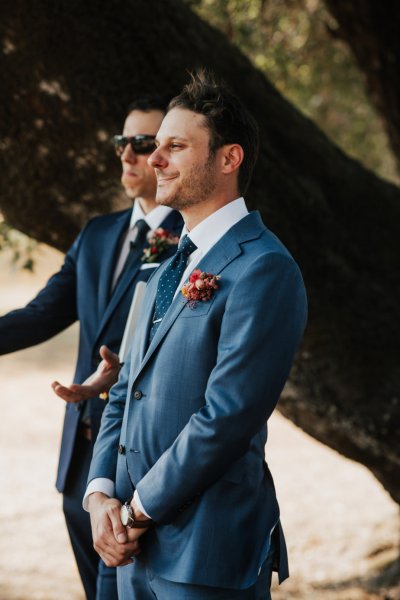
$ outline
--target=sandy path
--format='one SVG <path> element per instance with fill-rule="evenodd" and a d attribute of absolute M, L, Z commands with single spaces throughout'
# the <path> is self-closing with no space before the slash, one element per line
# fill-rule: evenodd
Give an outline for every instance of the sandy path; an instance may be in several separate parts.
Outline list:
<path fill-rule="evenodd" d="M 375 571 L 386 565 L 394 571 L 394 562 L 398 556 L 399 526 L 398 508 L 367 470 L 333 452 L 307 436 L 277 414 L 271 421 L 268 460 L 276 482 L 291 559 L 291 579 L 280 588 L 275 587 L 274 599 L 325 600 L 400 600 L 400 587 L 387 589 L 375 579 Z M 83 595 L 71 552 L 61 511 L 61 499 L 54 487 L 54 483 L 64 406 L 51 392 L 49 384 L 55 378 L 67 383 L 71 379 L 75 354 L 77 328 L 73 327 L 46 344 L 0 358 L 0 380 L 1 384 L 0 419 L 0 600 L 83 600 Z M 4 256 L 0 257 L 0 314 L 28 300 L 60 262 L 60 254 L 46 250 L 38 261 L 37 275 L 11 272 Z"/>

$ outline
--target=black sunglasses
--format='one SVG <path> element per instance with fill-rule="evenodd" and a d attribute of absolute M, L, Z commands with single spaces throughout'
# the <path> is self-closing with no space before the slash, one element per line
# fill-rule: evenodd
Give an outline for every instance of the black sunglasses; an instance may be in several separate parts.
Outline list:
<path fill-rule="evenodd" d="M 121 156 L 126 148 L 127 144 L 130 144 L 132 151 L 136 154 L 149 154 L 153 152 L 156 148 L 155 141 L 155 135 L 150 135 L 140 134 L 135 136 L 131 136 L 115 135 L 113 138 L 114 145 L 117 156 Z"/>

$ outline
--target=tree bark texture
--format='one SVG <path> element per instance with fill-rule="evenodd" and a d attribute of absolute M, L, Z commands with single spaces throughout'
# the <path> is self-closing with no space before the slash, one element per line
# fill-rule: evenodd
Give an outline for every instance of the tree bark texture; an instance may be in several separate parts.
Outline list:
<path fill-rule="evenodd" d="M 400 501 L 399 453 L 400 443 L 400 385 L 398 300 L 400 296 L 400 190 L 382 180 L 345 155 L 313 124 L 288 103 L 258 71 L 219 33 L 204 23 L 178 0 L 112 0 L 101 5 L 95 0 L 39 0 L 34 3 L 23 0 L 3 2 L 1 69 L 4 87 L 0 116 L 3 157 L 0 200 L 3 213 L 16 228 L 64 250 L 89 215 L 112 209 L 118 196 L 119 165 L 109 145 L 110 136 L 120 131 L 125 109 L 136 93 L 156 91 L 175 93 L 187 79 L 187 70 L 202 65 L 210 68 L 227 80 L 256 116 L 261 130 L 261 155 L 252 186 L 247 198 L 250 208 L 259 208 L 267 225 L 284 241 L 302 268 L 309 296 L 309 324 L 298 358 L 280 404 L 281 411 L 311 435 L 371 469 L 396 501 Z M 300 463 L 292 468 L 307 468 Z"/>
<path fill-rule="evenodd" d="M 359 67 L 365 76 L 367 89 L 371 100 L 381 114 L 391 146 L 400 169 L 400 35 L 399 31 L 400 17 L 400 4 L 394 0 L 379 2 L 372 0 L 327 0 L 328 8 L 337 21 L 339 27 L 333 34 L 344 40 L 350 47 Z"/>

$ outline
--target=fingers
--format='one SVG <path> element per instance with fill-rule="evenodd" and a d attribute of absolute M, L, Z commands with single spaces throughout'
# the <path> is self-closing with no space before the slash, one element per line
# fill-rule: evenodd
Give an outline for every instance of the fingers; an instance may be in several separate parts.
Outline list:
<path fill-rule="evenodd" d="M 95 549 L 101 557 L 107 566 L 111 567 L 122 566 L 126 564 L 130 564 L 132 561 L 132 557 L 137 555 L 140 551 L 138 542 L 123 544 L 118 544 L 113 538 L 112 542 L 110 537 L 108 541 L 103 538 L 99 538 L 93 544 Z"/>
<path fill-rule="evenodd" d="M 137 540 L 128 541 L 128 537 L 125 528 L 120 521 L 120 511 L 121 503 L 114 499 L 105 498 L 101 495 L 93 496 L 92 501 L 89 503 L 94 547 L 107 566 L 112 567 L 121 566 L 132 562 L 132 557 L 140 552 L 139 544 Z"/>
<path fill-rule="evenodd" d="M 77 384 L 72 384 L 69 388 L 69 389 L 72 393 L 73 397 L 75 398 L 75 402 L 83 400 L 94 397 L 97 393 L 93 393 L 93 389 L 89 386 Z"/>
<path fill-rule="evenodd" d="M 133 559 L 129 559 L 123 562 L 116 566 L 121 566 L 119 567 L 125 566 L 129 564 L 133 563 Z"/>
<path fill-rule="evenodd" d="M 86 379 L 82 385 L 78 384 L 73 384 L 67 387 L 62 385 L 56 380 L 50 385 L 55 393 L 66 402 L 76 403 L 96 396 L 103 392 L 108 391 L 117 380 L 120 367 L 118 355 L 109 350 L 104 344 L 100 349 L 100 354 L 103 359 L 96 372 Z"/>
<path fill-rule="evenodd" d="M 74 392 L 73 392 L 68 388 L 60 384 L 60 383 L 56 381 L 51 384 L 51 386 L 56 395 L 63 399 L 64 401 L 69 402 L 78 402 L 79 400 L 75 394 Z"/>
<path fill-rule="evenodd" d="M 62 385 L 56 381 L 51 384 L 52 389 L 56 394 L 58 396 L 67 402 L 76 403 L 86 399 L 94 396 L 91 389 L 87 386 L 77 384 L 73 384 L 68 387 Z"/>
<path fill-rule="evenodd" d="M 123 562 L 127 564 L 131 561 L 131 557 L 135 556 L 140 551 L 138 541 L 135 542 L 123 544 L 116 542 L 112 532 L 101 536 L 95 539 L 94 544 L 95 549 L 105 562 L 107 566 L 115 567 L 116 566 L 121 566 Z"/>
<path fill-rule="evenodd" d="M 138 540 L 148 529 L 149 528 L 128 528 L 126 529 L 128 540 L 131 543 Z"/>
<path fill-rule="evenodd" d="M 119 367 L 119 359 L 118 355 L 112 352 L 107 346 L 103 345 L 100 349 L 100 354 L 103 360 L 105 360 L 111 366 Z"/>
<path fill-rule="evenodd" d="M 121 522 L 120 513 L 120 507 L 110 507 L 108 511 L 115 539 L 118 543 L 123 544 L 128 543 L 128 536 L 126 528 Z"/>

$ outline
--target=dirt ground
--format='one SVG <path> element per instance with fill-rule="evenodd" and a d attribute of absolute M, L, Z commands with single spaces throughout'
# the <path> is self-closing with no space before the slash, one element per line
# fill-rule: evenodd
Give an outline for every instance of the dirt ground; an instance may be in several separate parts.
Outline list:
<path fill-rule="evenodd" d="M 399 531 L 399 509 L 369 472 L 361 466 L 345 459 L 309 437 L 277 413 L 271 420 L 267 456 L 276 484 L 290 556 L 291 578 L 280 587 L 274 582 L 273 600 L 400 600 Z M 54 483 L 64 406 L 62 401 L 53 395 L 49 383 L 55 379 L 65 383 L 71 380 L 76 351 L 77 328 L 75 326 L 45 344 L 0 358 L 1 399 L 0 408 L 0 600 L 84 600 L 83 594 L 69 544 L 61 510 L 61 498 L 54 488 Z M 5 256 L 0 254 L 0 313 L 23 304 L 57 267 L 61 259 L 58 253 L 44 248 L 39 256 L 36 275 L 12 271 Z"/>

